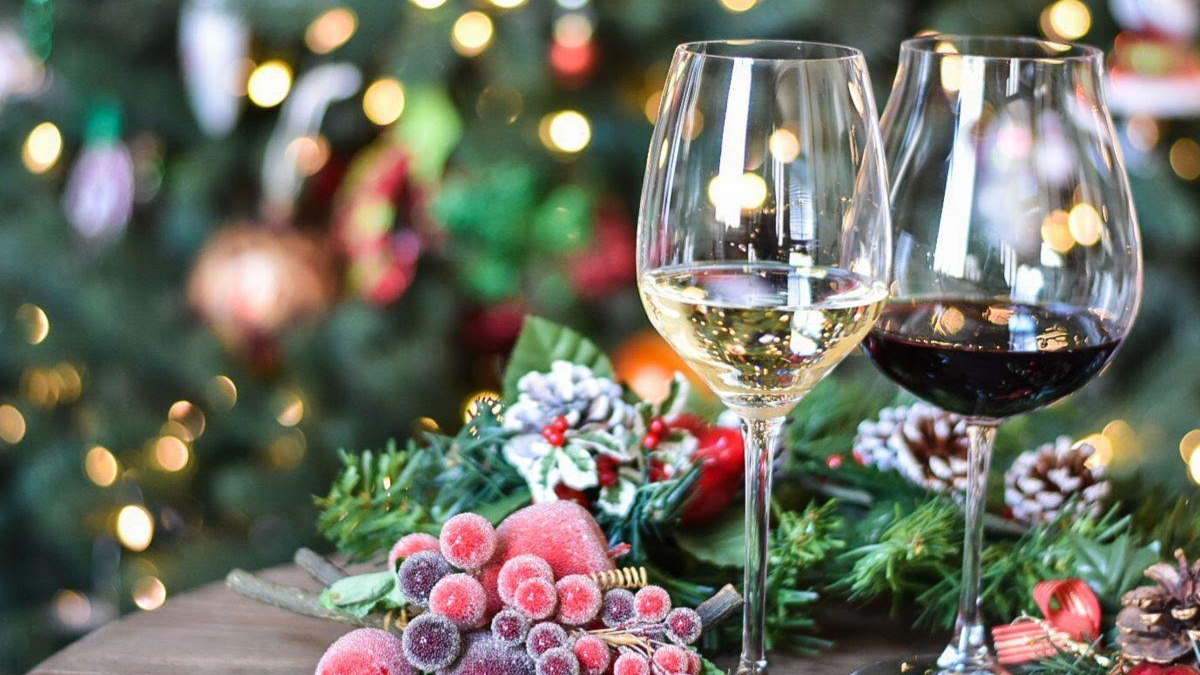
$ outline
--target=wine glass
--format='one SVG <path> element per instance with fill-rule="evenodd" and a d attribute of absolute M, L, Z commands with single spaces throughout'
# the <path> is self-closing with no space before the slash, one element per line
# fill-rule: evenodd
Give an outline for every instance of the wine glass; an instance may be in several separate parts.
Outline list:
<path fill-rule="evenodd" d="M 859 344 L 876 320 L 887 295 L 890 237 L 883 154 L 869 77 L 860 51 L 838 45 L 787 41 L 690 42 L 675 49 L 649 151 L 638 228 L 638 285 L 648 317 L 664 338 L 742 420 L 746 452 L 746 528 L 743 647 L 738 673 L 765 673 L 764 624 L 772 455 L 785 416 L 815 384 Z"/>
<path fill-rule="evenodd" d="M 902 44 L 899 68 L 882 122 L 891 180 L 892 225 L 895 244 L 893 294 L 863 345 L 884 374 L 922 399 L 969 418 L 969 475 L 964 497 L 966 522 L 961 593 L 955 638 L 935 662 L 943 673 L 997 673 L 980 613 L 980 556 L 987 475 L 997 427 L 1002 419 L 1043 407 L 1077 390 L 1102 371 L 1131 327 L 1139 302 L 1142 277 L 1139 236 L 1124 164 L 1104 97 L 1101 52 L 1091 47 L 1028 38 L 944 36 L 911 39 Z M 899 672 L 895 664 L 878 664 L 868 672 Z"/>

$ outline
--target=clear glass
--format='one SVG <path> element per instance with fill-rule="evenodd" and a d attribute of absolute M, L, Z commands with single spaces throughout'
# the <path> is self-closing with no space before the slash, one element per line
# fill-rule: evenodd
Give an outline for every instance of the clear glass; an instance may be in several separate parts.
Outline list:
<path fill-rule="evenodd" d="M 869 77 L 860 52 L 836 45 L 779 41 L 690 42 L 677 48 L 670 68 L 648 158 L 639 219 L 638 240 L 638 285 L 650 320 L 669 343 L 743 421 L 746 450 L 746 519 L 744 641 L 739 673 L 766 673 L 763 631 L 772 456 L 784 417 L 823 376 L 860 343 L 875 321 L 885 300 L 891 254 L 884 160 Z"/>
<path fill-rule="evenodd" d="M 902 46 L 899 69 L 881 122 L 891 178 L 892 227 L 896 243 L 891 298 L 864 344 L 881 371 L 923 399 L 970 419 L 970 450 L 962 588 L 955 638 L 935 663 L 944 673 L 998 672 L 979 612 L 980 553 L 988 467 L 997 425 L 1004 418 L 1045 406 L 1077 390 L 1103 370 L 1130 328 L 1138 308 L 1142 278 L 1139 236 L 1123 161 L 1103 92 L 1103 54 L 1094 48 L 1027 38 L 936 36 L 906 41 Z"/>

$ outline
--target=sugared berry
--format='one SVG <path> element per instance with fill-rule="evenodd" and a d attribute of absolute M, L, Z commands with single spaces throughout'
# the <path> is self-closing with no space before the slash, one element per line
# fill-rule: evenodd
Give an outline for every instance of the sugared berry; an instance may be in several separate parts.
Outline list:
<path fill-rule="evenodd" d="M 549 564 L 542 558 L 534 555 L 527 554 L 517 556 L 507 561 L 500 569 L 497 581 L 497 588 L 500 598 L 505 602 L 511 604 L 518 585 L 527 579 L 534 578 L 541 578 L 552 583 L 554 579 L 554 574 Z"/>
<path fill-rule="evenodd" d="M 438 551 L 440 546 L 437 538 L 427 533 L 411 533 L 399 539 L 388 554 L 389 570 L 395 570 L 397 565 L 401 560 L 423 551 Z"/>
<path fill-rule="evenodd" d="M 403 631 L 403 645 L 405 656 L 411 664 L 423 671 L 434 671 L 448 666 L 458 657 L 462 644 L 461 634 L 456 626 L 447 618 L 436 614 L 426 613 L 416 617 L 409 622 Z"/>
<path fill-rule="evenodd" d="M 580 667 L 579 661 L 571 649 L 564 647 L 558 647 L 546 651 L 536 660 L 536 675 L 579 675 Z"/>
<path fill-rule="evenodd" d="M 557 579 L 572 574 L 585 574 L 614 569 L 615 565 L 609 554 L 609 543 L 605 534 L 589 511 L 578 503 L 560 500 L 540 502 L 524 508 L 508 516 L 496 530 L 506 560 L 524 554 L 533 554 L 547 560 Z"/>
<path fill-rule="evenodd" d="M 613 666 L 613 675 L 649 675 L 650 671 L 650 665 L 648 660 L 643 656 L 633 653 L 623 653 L 618 656 Z"/>
<path fill-rule="evenodd" d="M 419 675 L 419 671 L 406 659 L 401 638 L 390 632 L 375 628 L 359 628 L 344 635 L 328 647 L 316 666 L 315 675 L 359 675 L 366 672 L 375 675 Z"/>
<path fill-rule="evenodd" d="M 675 608 L 669 612 L 665 620 L 666 634 L 671 641 L 681 645 L 690 645 L 698 639 L 702 630 L 702 621 L 700 616 L 695 610 L 688 608 Z"/>
<path fill-rule="evenodd" d="M 685 648 L 675 645 L 664 645 L 654 651 L 652 658 L 654 665 L 667 673 L 682 675 L 686 675 L 690 668 L 689 657 Z"/>
<path fill-rule="evenodd" d="M 699 675 L 703 668 L 703 663 L 699 652 L 689 649 L 687 652 L 689 660 L 689 671 L 690 675 Z"/>
<path fill-rule="evenodd" d="M 487 600 L 485 591 L 479 581 L 467 574 L 458 573 L 445 576 L 435 584 L 430 593 L 428 604 L 431 612 L 447 617 L 460 628 L 467 629 L 479 626 L 484 618 Z"/>
<path fill-rule="evenodd" d="M 658 586 L 650 585 L 641 589 L 635 594 L 634 607 L 638 620 L 646 622 L 658 622 L 663 620 L 671 609 L 671 600 L 666 590 Z"/>
<path fill-rule="evenodd" d="M 507 646 L 497 640 L 487 631 L 474 631 L 466 636 L 465 647 L 461 656 L 450 668 L 440 671 L 437 675 L 534 675 L 535 665 L 533 660 L 523 649 Z"/>
<path fill-rule="evenodd" d="M 495 530 L 488 520 L 474 513 L 461 513 L 451 518 L 443 525 L 439 539 L 442 554 L 451 564 L 467 570 L 474 570 L 483 567 L 492 557 L 496 550 L 497 540 Z"/>
<path fill-rule="evenodd" d="M 558 600 L 558 611 L 557 620 L 561 623 L 573 626 L 580 626 L 588 623 L 594 619 L 600 610 L 602 602 L 601 590 L 595 580 L 587 576 L 581 575 L 569 575 L 559 580 L 556 585 Z"/>
<path fill-rule="evenodd" d="M 451 568 L 444 558 L 438 553 L 433 551 L 422 551 L 408 557 L 401 563 L 397 572 L 397 580 L 400 590 L 408 601 L 414 604 L 424 606 L 428 603 L 429 594 L 435 584 L 444 577 L 451 573 Z"/>
<path fill-rule="evenodd" d="M 573 646 L 573 651 L 579 662 L 582 675 L 601 675 L 607 670 L 611 660 L 611 649 L 602 639 L 593 635 L 586 635 L 577 639 Z"/>
<path fill-rule="evenodd" d="M 509 646 L 518 645 L 525 641 L 530 626 L 529 621 L 523 614 L 511 609 L 504 609 L 495 614 L 491 623 L 491 632 L 498 641 Z"/>
<path fill-rule="evenodd" d="M 530 656 L 537 658 L 550 649 L 567 646 L 569 642 L 569 636 L 563 626 L 550 622 L 541 622 L 530 628 L 526 637 L 526 650 Z"/>
<path fill-rule="evenodd" d="M 494 560 L 491 563 L 478 573 L 477 577 L 484 588 L 487 600 L 486 609 L 487 607 L 486 616 L 492 616 L 497 612 L 504 608 L 505 604 L 499 595 L 497 589 L 499 572 L 501 567 L 499 563 Z"/>
<path fill-rule="evenodd" d="M 602 621 L 606 626 L 611 628 L 621 626 L 635 619 L 636 615 L 635 606 L 635 595 L 627 589 L 613 589 L 606 592 L 603 598 Z"/>
<path fill-rule="evenodd" d="M 554 614 L 557 604 L 557 595 L 555 587 L 552 583 L 542 578 L 528 578 L 518 584 L 513 596 L 512 606 L 532 619 L 544 619 Z"/>

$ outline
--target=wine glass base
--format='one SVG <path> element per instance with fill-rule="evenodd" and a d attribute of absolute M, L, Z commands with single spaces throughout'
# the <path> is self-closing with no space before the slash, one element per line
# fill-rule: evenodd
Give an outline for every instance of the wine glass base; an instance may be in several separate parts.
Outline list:
<path fill-rule="evenodd" d="M 990 665 L 942 669 L 937 664 L 939 654 L 923 654 L 904 659 L 888 660 L 877 662 L 854 671 L 852 675 L 1007 675 L 1011 675 L 1009 671 L 1002 666 L 994 663 Z"/>

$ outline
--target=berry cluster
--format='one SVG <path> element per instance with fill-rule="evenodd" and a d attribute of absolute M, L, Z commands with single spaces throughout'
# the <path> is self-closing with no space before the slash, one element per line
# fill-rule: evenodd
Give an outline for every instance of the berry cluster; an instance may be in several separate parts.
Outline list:
<path fill-rule="evenodd" d="M 566 442 L 565 434 L 571 425 L 568 419 L 562 415 L 558 415 L 551 422 L 542 429 L 541 434 L 544 439 L 551 445 L 557 447 L 562 447 Z"/>

